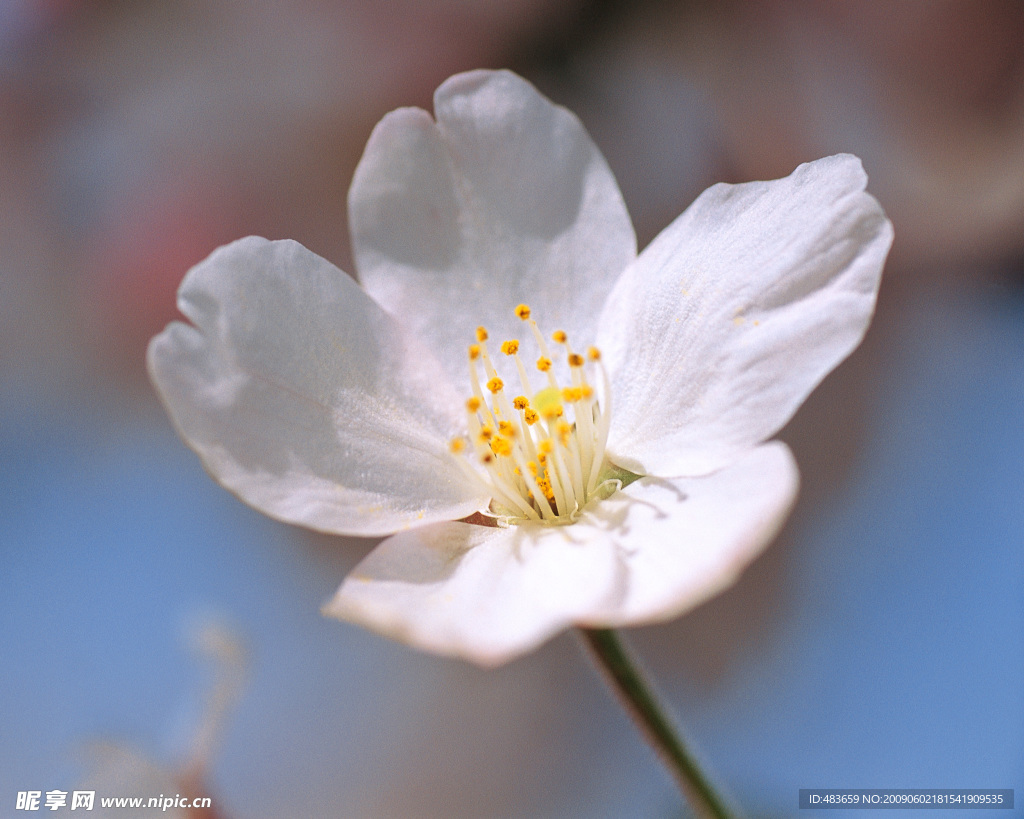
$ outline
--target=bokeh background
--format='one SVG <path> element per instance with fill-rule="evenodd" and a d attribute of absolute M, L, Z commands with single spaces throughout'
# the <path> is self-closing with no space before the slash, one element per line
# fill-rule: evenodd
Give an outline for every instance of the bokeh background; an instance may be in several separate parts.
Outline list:
<path fill-rule="evenodd" d="M 862 348 L 821 386 L 781 435 L 794 449 L 804 477 L 800 503 L 783 534 L 730 591 L 676 622 L 628 633 L 712 769 L 750 816 L 795 816 L 799 787 L 1015 788 L 1024 796 L 1024 6 L 1014 0 L 676 2 L 592 0 L 292 0 L 0 0 L 0 816 L 14 816 L 17 791 L 100 787 L 103 795 L 209 794 L 219 817 L 676 817 L 686 815 L 665 773 L 612 701 L 571 633 L 495 672 L 423 655 L 317 613 L 371 541 L 315 536 L 261 517 L 214 484 L 172 430 L 144 374 L 145 343 L 175 316 L 174 292 L 185 271 L 219 244 L 250 233 L 297 240 L 351 272 L 345 208 L 346 188 L 372 126 L 388 109 L 430 105 L 432 89 L 453 72 L 480 67 L 512 67 L 580 116 L 612 165 L 644 245 L 710 183 L 785 176 L 797 163 L 844 150 L 858 153 L 897 231 L 875 322 Z"/>

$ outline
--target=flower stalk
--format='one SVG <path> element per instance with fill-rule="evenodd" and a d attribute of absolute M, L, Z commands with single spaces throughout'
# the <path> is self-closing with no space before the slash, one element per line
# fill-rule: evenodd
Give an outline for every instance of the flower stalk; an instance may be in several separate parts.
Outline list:
<path fill-rule="evenodd" d="M 703 819 L 733 819 L 736 815 L 727 806 L 725 801 L 701 770 L 694 755 L 686 746 L 638 665 L 632 658 L 615 630 L 580 628 L 580 632 L 592 655 L 630 715 L 659 755 L 697 815 Z"/>

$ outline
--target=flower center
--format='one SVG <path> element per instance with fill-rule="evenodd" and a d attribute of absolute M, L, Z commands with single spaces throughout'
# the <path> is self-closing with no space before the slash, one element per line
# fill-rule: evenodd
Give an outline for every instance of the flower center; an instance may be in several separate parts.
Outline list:
<path fill-rule="evenodd" d="M 487 347 L 488 334 L 484 326 L 476 329 L 476 342 L 468 347 L 468 359 L 473 395 L 466 402 L 468 435 L 451 440 L 451 449 L 468 477 L 484 484 L 492 499 L 492 512 L 513 521 L 526 519 L 550 523 L 571 523 L 589 501 L 603 493 L 601 476 L 605 469 L 605 449 L 610 421 L 608 380 L 598 349 L 590 346 L 585 357 L 574 352 L 564 331 L 556 331 L 550 336 L 560 355 L 553 355 L 528 306 L 520 304 L 514 312 L 531 331 L 540 353 L 535 365 L 544 385 L 536 392 L 519 353 L 520 342 L 516 338 L 501 343 L 500 352 L 515 362 L 522 392 L 509 399 L 505 383 L 494 366 Z M 553 367 L 562 355 L 568 367 L 569 385 L 560 385 Z M 597 374 L 602 388 L 600 401 L 590 379 Z"/>

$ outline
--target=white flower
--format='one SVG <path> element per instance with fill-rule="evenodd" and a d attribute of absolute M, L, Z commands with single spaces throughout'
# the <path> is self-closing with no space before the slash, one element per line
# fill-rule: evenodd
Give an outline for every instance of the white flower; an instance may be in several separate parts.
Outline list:
<path fill-rule="evenodd" d="M 419 109 L 395 110 L 375 128 L 354 178 L 349 201 L 353 246 L 361 287 L 332 265 L 293 242 L 247 238 L 221 248 L 187 274 L 179 291 L 179 308 L 193 324 L 173 323 L 149 345 L 149 371 L 179 431 L 217 480 L 252 506 L 278 519 L 337 534 L 387 537 L 347 578 L 325 611 L 425 649 L 490 665 L 505 662 L 572 624 L 614 627 L 665 620 L 686 611 L 727 586 L 773 537 L 795 498 L 798 471 L 786 446 L 766 440 L 785 424 L 813 387 L 858 344 L 868 325 L 892 231 L 855 156 L 839 155 L 803 165 L 783 180 L 711 187 L 637 257 L 634 233 L 614 177 L 577 119 L 509 72 L 478 71 L 451 77 L 435 94 L 436 121 Z M 503 341 L 519 340 L 519 356 L 499 353 Z M 533 363 L 544 356 L 555 361 L 546 373 Z M 509 406 L 520 395 L 530 407 Z"/>

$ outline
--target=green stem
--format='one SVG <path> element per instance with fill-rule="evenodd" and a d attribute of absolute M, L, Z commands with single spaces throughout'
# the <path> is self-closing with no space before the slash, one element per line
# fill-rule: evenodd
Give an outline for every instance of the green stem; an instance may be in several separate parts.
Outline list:
<path fill-rule="evenodd" d="M 636 663 L 630 657 L 617 632 L 611 629 L 592 629 L 580 628 L 583 638 L 632 717 L 669 769 L 687 800 L 691 803 L 697 815 L 703 818 L 731 819 L 734 815 L 700 769 L 695 758 L 683 742 Z"/>

